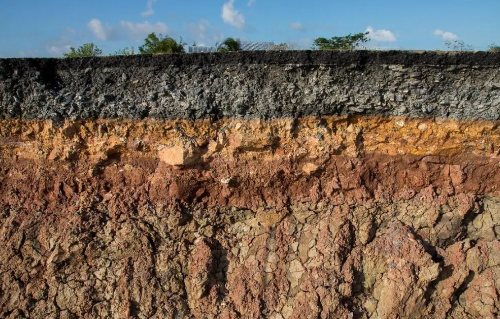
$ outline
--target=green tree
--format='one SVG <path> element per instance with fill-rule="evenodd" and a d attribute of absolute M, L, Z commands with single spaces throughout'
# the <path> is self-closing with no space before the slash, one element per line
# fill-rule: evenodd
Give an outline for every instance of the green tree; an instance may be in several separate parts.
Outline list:
<path fill-rule="evenodd" d="M 313 43 L 313 48 L 321 50 L 353 50 L 359 47 L 364 43 L 365 43 L 371 40 L 367 37 L 369 32 L 359 33 L 353 35 L 349 34 L 345 36 L 339 37 L 333 37 L 329 39 L 322 37 L 315 39 Z"/>
<path fill-rule="evenodd" d="M 110 54 L 115 56 L 126 55 L 135 55 L 136 53 L 134 47 L 125 47 L 124 49 L 120 49 L 115 51 L 115 52 L 116 53 Z"/>
<path fill-rule="evenodd" d="M 500 46 L 497 45 L 493 43 L 494 44 L 490 44 L 489 47 L 489 51 L 492 52 L 500 52 Z"/>
<path fill-rule="evenodd" d="M 183 53 L 184 51 L 183 42 L 181 37 L 179 43 L 172 38 L 167 36 L 164 37 L 160 34 L 158 37 L 154 32 L 149 34 L 145 40 L 145 44 L 139 47 L 139 52 L 142 54 L 151 54 L 174 53 Z"/>
<path fill-rule="evenodd" d="M 219 47 L 218 50 L 220 52 L 233 52 L 240 51 L 241 49 L 241 44 L 239 39 L 235 39 L 230 37 L 228 38 L 226 38 Z"/>
<path fill-rule="evenodd" d="M 77 57 L 94 57 L 102 55 L 102 50 L 97 47 L 94 43 L 86 43 L 76 49 L 72 46 L 70 48 L 70 52 L 68 53 L 64 53 L 64 56 L 68 58 Z"/>

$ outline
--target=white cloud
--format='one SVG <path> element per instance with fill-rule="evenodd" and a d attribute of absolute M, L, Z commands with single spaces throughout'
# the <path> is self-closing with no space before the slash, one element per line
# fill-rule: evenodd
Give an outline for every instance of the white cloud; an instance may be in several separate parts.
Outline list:
<path fill-rule="evenodd" d="M 153 4 L 158 0 L 148 0 L 147 3 L 147 7 L 146 11 L 141 12 L 141 16 L 144 16 L 142 17 L 153 15 L 155 12 L 153 8 Z"/>
<path fill-rule="evenodd" d="M 87 26 L 88 28 L 97 39 L 104 41 L 108 40 L 112 32 L 112 28 L 108 26 L 104 26 L 100 20 L 96 19 L 92 19 L 92 20 L 88 22 Z"/>
<path fill-rule="evenodd" d="M 238 12 L 233 6 L 234 1 L 236 0 L 229 0 L 229 2 L 225 3 L 222 7 L 222 12 L 221 16 L 224 22 L 228 24 L 241 29 L 245 26 L 245 19 L 243 14 Z"/>
<path fill-rule="evenodd" d="M 257 0 L 249 0 L 247 4 L 250 8 L 256 1 Z"/>
<path fill-rule="evenodd" d="M 441 37 L 442 40 L 447 41 L 451 41 L 458 40 L 458 36 L 453 33 L 447 31 L 443 31 L 439 29 L 438 29 L 434 31 L 434 35 Z"/>
<path fill-rule="evenodd" d="M 207 20 L 201 20 L 196 24 L 192 24 L 186 25 L 189 31 L 192 38 L 196 41 L 197 45 L 203 46 L 206 45 L 212 45 L 223 40 L 224 36 L 220 31 L 212 27 Z"/>
<path fill-rule="evenodd" d="M 71 45 L 50 45 L 52 46 L 48 46 L 47 49 L 48 53 L 52 55 L 53 56 L 62 56 L 64 52 L 65 53 L 68 53 L 70 50 Z"/>
<path fill-rule="evenodd" d="M 45 52 L 50 56 L 59 56 L 59 57 L 63 55 L 63 53 L 67 53 L 70 51 L 70 47 L 72 46 L 76 46 L 76 43 L 82 42 L 82 39 L 79 37 L 75 37 L 61 36 L 61 37 L 48 41 L 44 46 Z"/>
<path fill-rule="evenodd" d="M 395 35 L 392 31 L 384 29 L 375 30 L 370 26 L 369 25 L 365 31 L 365 32 L 369 32 L 368 33 L 367 37 L 373 40 L 383 42 L 395 42 L 397 39 Z"/>
<path fill-rule="evenodd" d="M 301 22 L 293 22 L 289 24 L 289 27 L 294 30 L 301 31 L 305 31 L 305 29 Z"/>
<path fill-rule="evenodd" d="M 169 30 L 166 24 L 161 22 L 156 22 L 154 25 L 147 21 L 140 23 L 135 23 L 128 21 L 120 21 L 120 26 L 129 32 L 132 36 L 141 36 L 146 35 L 153 32 L 158 33 L 165 35 L 167 34 Z"/>

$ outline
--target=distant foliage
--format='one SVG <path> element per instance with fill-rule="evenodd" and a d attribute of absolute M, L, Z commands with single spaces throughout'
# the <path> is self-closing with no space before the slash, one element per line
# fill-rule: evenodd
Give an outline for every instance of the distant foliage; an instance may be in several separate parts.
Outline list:
<path fill-rule="evenodd" d="M 465 41 L 460 40 L 457 40 L 453 41 L 448 41 L 444 42 L 445 46 L 453 51 L 472 51 L 473 49 L 474 48 L 470 45 L 463 42 Z"/>
<path fill-rule="evenodd" d="M 489 47 L 489 51 L 492 52 L 500 52 L 500 46 L 497 45 L 493 43 L 494 44 L 490 44 Z"/>
<path fill-rule="evenodd" d="M 152 54 L 175 53 L 181 53 L 185 52 L 183 45 L 182 37 L 179 42 L 175 41 L 173 38 L 166 36 L 164 37 L 160 34 L 158 37 L 154 32 L 149 34 L 145 40 L 145 44 L 139 47 L 139 52 L 142 54 Z"/>
<path fill-rule="evenodd" d="M 333 37 L 329 39 L 322 37 L 315 39 L 313 43 L 313 48 L 321 50 L 353 50 L 361 47 L 363 43 L 370 41 L 370 40 L 367 36 L 369 32 L 359 33 L 353 35 L 349 34 L 345 36 L 339 37 Z"/>
<path fill-rule="evenodd" d="M 134 47 L 126 47 L 126 48 L 115 51 L 115 52 L 116 53 L 110 54 L 115 56 L 128 55 L 133 55 L 138 54 L 135 51 Z"/>
<path fill-rule="evenodd" d="M 226 38 L 218 49 L 219 52 L 232 52 L 241 51 L 241 44 L 239 39 L 235 39 L 230 37 L 231 38 Z"/>
<path fill-rule="evenodd" d="M 70 47 L 70 51 L 69 53 L 65 53 L 64 56 L 68 58 L 77 57 L 94 57 L 102 55 L 102 50 L 97 47 L 94 43 L 86 43 L 76 49 L 72 46 Z"/>

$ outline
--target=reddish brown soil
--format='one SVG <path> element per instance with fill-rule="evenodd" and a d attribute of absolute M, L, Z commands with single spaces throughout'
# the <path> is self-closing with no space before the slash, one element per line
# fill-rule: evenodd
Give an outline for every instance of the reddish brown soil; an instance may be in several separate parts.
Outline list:
<path fill-rule="evenodd" d="M 297 125 L 281 119 L 274 122 L 188 123 L 130 122 L 68 123 L 57 129 L 44 122 L 8 122 L 0 131 L 0 318 L 417 318 L 497 318 L 500 312 L 500 163 L 496 123 L 446 121 L 366 118 L 301 119 Z"/>
<path fill-rule="evenodd" d="M 75 162 L 18 160 L 2 159 L 0 198 L 2 204 L 37 211 L 60 212 L 62 207 L 88 200 L 105 202 L 109 205 L 160 205 L 174 207 L 179 204 L 210 209 L 222 208 L 235 206 L 254 210 L 268 206 L 280 209 L 296 202 L 352 202 L 372 198 L 376 200 L 411 199 L 424 188 L 451 194 L 461 193 L 498 195 L 500 178 L 500 158 L 419 156 L 391 156 L 374 154 L 359 158 L 340 156 L 295 162 L 289 160 L 273 161 L 248 160 L 242 161 L 225 158 L 216 158 L 189 168 L 177 168 L 154 158 L 110 158 L 103 162 L 79 161 Z M 314 164 L 315 170 L 309 173 L 303 170 L 308 163 Z"/>
<path fill-rule="evenodd" d="M 498 159 L 475 157 L 368 156 L 357 158 L 342 156 L 299 162 L 246 160 L 215 158 L 188 168 L 176 168 L 153 158 L 121 158 L 117 155 L 104 161 L 42 161 L 2 159 L 0 181 L 2 253 L 0 302 L 3 317 L 183 317 L 273 318 L 392 317 L 494 316 L 497 312 L 500 265 L 500 245 L 497 239 L 500 228 L 500 202 L 497 198 L 500 169 Z M 313 170 L 303 169 L 307 163 L 314 163 Z"/>

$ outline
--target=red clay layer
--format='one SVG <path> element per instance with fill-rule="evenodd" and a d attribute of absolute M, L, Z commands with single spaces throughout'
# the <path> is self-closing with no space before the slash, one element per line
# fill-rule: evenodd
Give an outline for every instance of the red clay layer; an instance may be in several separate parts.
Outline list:
<path fill-rule="evenodd" d="M 308 161 L 294 162 L 284 159 L 280 161 L 238 160 L 218 157 L 210 162 L 187 168 L 176 168 L 154 158 L 142 158 L 108 159 L 104 162 L 90 163 L 86 161 L 67 162 L 63 161 L 1 159 L 0 185 L 0 202 L 4 205 L 12 205 L 32 210 L 60 211 L 61 207 L 79 200 L 83 196 L 110 203 L 134 205 L 142 205 L 147 202 L 164 205 L 185 204 L 213 209 L 231 206 L 254 209 L 266 206 L 280 208 L 296 202 L 343 201 L 362 201 L 369 198 L 389 200 L 396 198 L 408 199 L 421 190 L 428 187 L 447 192 L 499 195 L 500 159 L 468 156 L 443 157 L 433 156 L 390 156 L 373 154 L 358 158 L 335 156 Z"/>

